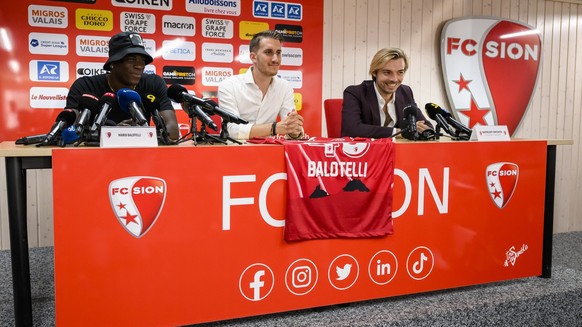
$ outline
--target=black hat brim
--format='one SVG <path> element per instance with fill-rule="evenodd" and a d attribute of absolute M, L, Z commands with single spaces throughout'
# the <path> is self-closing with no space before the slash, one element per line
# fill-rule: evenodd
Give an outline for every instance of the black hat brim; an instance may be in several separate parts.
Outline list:
<path fill-rule="evenodd" d="M 103 67 L 105 70 L 110 71 L 111 69 L 110 64 L 121 60 L 126 56 L 132 54 L 138 54 L 142 55 L 146 58 L 145 63 L 146 65 L 152 63 L 153 59 L 150 54 L 141 47 L 137 46 L 133 47 L 131 47 L 123 49 L 123 50 L 118 52 L 112 56 L 108 58 L 107 62 L 105 63 Z"/>

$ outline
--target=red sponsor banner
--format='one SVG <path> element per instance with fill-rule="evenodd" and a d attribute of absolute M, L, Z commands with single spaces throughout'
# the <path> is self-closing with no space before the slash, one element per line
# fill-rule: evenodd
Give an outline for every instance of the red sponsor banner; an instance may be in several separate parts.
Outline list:
<path fill-rule="evenodd" d="M 268 29 L 278 30 L 284 36 L 282 60 L 279 75 L 293 86 L 296 108 L 305 119 L 305 130 L 308 135 L 321 135 L 323 17 L 323 0 L 304 1 L 214 0 L 170 0 L 148 1 L 104 0 L 0 1 L 0 71 L 0 141 L 15 140 L 21 137 L 48 132 L 59 110 L 64 108 L 70 85 L 79 77 L 105 73 L 103 66 L 108 57 L 108 42 L 110 37 L 121 31 L 135 31 L 142 35 L 146 49 L 154 58 L 153 63 L 146 66 L 145 72 L 159 74 L 169 84 L 180 83 L 200 97 L 216 98 L 218 85 L 223 79 L 242 72 L 252 65 L 249 56 L 248 44 L 255 33 Z M 188 115 L 175 103 L 178 120 L 183 134 L 190 132 Z"/>
<path fill-rule="evenodd" d="M 55 237 L 56 321 L 58 326 L 89 325 L 126 326 L 183 325 L 443 289 L 539 275 L 541 270 L 545 177 L 546 142 L 540 141 L 495 142 L 397 143 L 396 148 L 393 197 L 394 233 L 385 237 L 354 239 L 331 239 L 285 242 L 283 238 L 286 190 L 286 176 L 283 145 L 259 145 L 218 147 L 181 147 L 149 149 L 56 149 L 53 154 Z"/>

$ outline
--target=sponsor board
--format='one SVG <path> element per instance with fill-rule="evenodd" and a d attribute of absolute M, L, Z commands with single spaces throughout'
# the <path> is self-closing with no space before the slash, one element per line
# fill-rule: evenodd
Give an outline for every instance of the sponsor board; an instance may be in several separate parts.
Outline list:
<path fill-rule="evenodd" d="M 156 16 L 152 14 L 148 13 L 128 12 L 122 12 L 120 15 L 120 27 L 122 31 L 136 32 L 142 34 L 152 34 L 156 32 Z"/>
<path fill-rule="evenodd" d="M 229 63 L 233 62 L 233 48 L 232 44 L 228 44 L 210 43 L 206 42 L 202 44 L 202 60 L 207 62 Z"/>
<path fill-rule="evenodd" d="M 163 15 L 162 18 L 162 33 L 165 35 L 191 36 L 194 36 L 196 33 L 196 21 L 194 17 L 179 16 L 171 15 Z"/>
<path fill-rule="evenodd" d="M 294 48 L 284 47 L 282 48 L 281 61 L 281 65 L 294 66 L 302 66 L 303 64 L 303 50 L 300 48 Z"/>
<path fill-rule="evenodd" d="M 113 12 L 108 10 L 88 9 L 80 8 L 75 10 L 75 25 L 77 29 L 84 30 L 107 31 L 113 31 Z"/>
<path fill-rule="evenodd" d="M 204 67 L 201 74 L 202 84 L 206 86 L 217 86 L 225 79 L 233 75 L 233 69 L 224 67 Z"/>
<path fill-rule="evenodd" d="M 303 77 L 302 71 L 280 70 L 282 69 L 280 69 L 277 76 L 289 82 L 291 85 L 293 89 L 298 89 L 302 88 L 303 81 Z"/>
<path fill-rule="evenodd" d="M 156 0 L 152 1 L 148 0 L 111 0 L 111 5 L 118 7 L 123 7 L 140 9 L 163 10 L 167 11 L 172 9 L 172 4 L 173 0 Z"/>
<path fill-rule="evenodd" d="M 162 48 L 162 58 L 166 60 L 189 61 L 194 61 L 196 58 L 196 53 L 195 51 L 196 47 L 194 42 L 180 40 L 180 39 L 170 41 L 163 41 Z"/>
<path fill-rule="evenodd" d="M 303 10 L 301 4 L 293 3 L 280 2 L 270 1 L 253 1 L 253 16 L 259 18 L 283 19 L 300 21 L 302 20 Z"/>
<path fill-rule="evenodd" d="M 44 82 L 67 82 L 69 79 L 69 67 L 68 62 L 64 61 L 35 60 L 34 60 L 29 61 L 29 76 L 31 81 Z"/>
<path fill-rule="evenodd" d="M 68 12 L 67 8 L 51 6 L 33 5 L 28 6 L 28 22 L 30 26 L 40 27 L 57 28 L 68 28 Z"/>
<path fill-rule="evenodd" d="M 232 16 L 239 16 L 241 13 L 241 0 L 188 0 L 186 3 L 186 11 L 195 13 L 206 14 L 210 14 Z"/>
<path fill-rule="evenodd" d="M 60 108 L 64 108 L 66 104 L 66 97 L 68 93 L 68 89 L 63 87 L 31 87 L 29 95 L 29 102 L 31 108 L 47 109 Z"/>
<path fill-rule="evenodd" d="M 78 62 L 76 66 L 76 78 L 79 78 L 85 76 L 91 76 L 108 73 L 107 72 L 103 67 L 103 63 L 93 62 Z"/>
<path fill-rule="evenodd" d="M 280 24 L 276 24 L 275 27 L 275 31 L 281 33 L 284 39 L 284 42 L 301 43 L 303 40 L 303 27 L 299 25 Z"/>
<path fill-rule="evenodd" d="M 191 66 L 164 66 L 162 72 L 162 77 L 166 82 L 168 84 L 172 84 L 176 83 L 186 85 L 194 85 L 196 78 L 195 68 Z"/>
<path fill-rule="evenodd" d="M 262 31 L 270 29 L 268 23 L 253 21 L 240 21 L 239 24 L 239 38 L 242 40 L 251 40 L 254 35 Z"/>
<path fill-rule="evenodd" d="M 69 48 L 68 36 L 64 34 L 45 33 L 41 33 L 31 32 L 28 37 L 28 46 L 30 54 L 41 54 L 60 55 L 64 55 L 68 54 Z"/>
<path fill-rule="evenodd" d="M 202 21 L 201 32 L 202 36 L 209 38 L 232 39 L 234 34 L 234 24 L 232 20 L 223 19 L 203 18 Z"/>
<path fill-rule="evenodd" d="M 110 37 L 100 36 L 78 35 L 76 38 L 76 55 L 80 56 L 101 57 L 108 58 L 109 42 Z"/>

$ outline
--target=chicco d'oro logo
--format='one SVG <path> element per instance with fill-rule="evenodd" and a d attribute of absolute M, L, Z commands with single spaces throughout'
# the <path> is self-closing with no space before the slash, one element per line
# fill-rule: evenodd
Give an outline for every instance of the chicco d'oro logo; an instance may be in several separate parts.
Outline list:
<path fill-rule="evenodd" d="M 489 165 L 486 170 L 486 178 L 489 194 L 495 205 L 501 209 L 507 205 L 513 194 L 517 184 L 519 173 L 519 168 L 516 164 L 507 162 L 500 162 Z"/>
<path fill-rule="evenodd" d="M 540 32 L 531 26 L 519 22 L 491 17 L 469 17 L 450 20 L 444 25 L 441 37 L 441 57 L 444 82 L 453 112 L 460 122 L 472 129 L 476 125 L 506 125 L 510 134 L 514 133 L 531 102 L 541 65 L 542 49 Z"/>
<path fill-rule="evenodd" d="M 111 182 L 109 186 L 109 197 L 112 208 L 118 220 L 125 230 L 135 237 L 139 238 L 146 234 L 154 224 L 159 216 L 165 200 L 166 192 L 166 184 L 164 180 L 159 178 L 146 176 L 136 176 L 118 179 Z"/>

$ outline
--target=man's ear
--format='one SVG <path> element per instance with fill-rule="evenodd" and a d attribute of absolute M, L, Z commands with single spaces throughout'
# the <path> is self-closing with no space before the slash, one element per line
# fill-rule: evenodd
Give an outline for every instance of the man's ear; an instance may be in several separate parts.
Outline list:
<path fill-rule="evenodd" d="M 255 63 L 256 59 L 256 53 L 252 52 L 250 52 L 249 55 L 250 58 L 253 63 Z"/>

